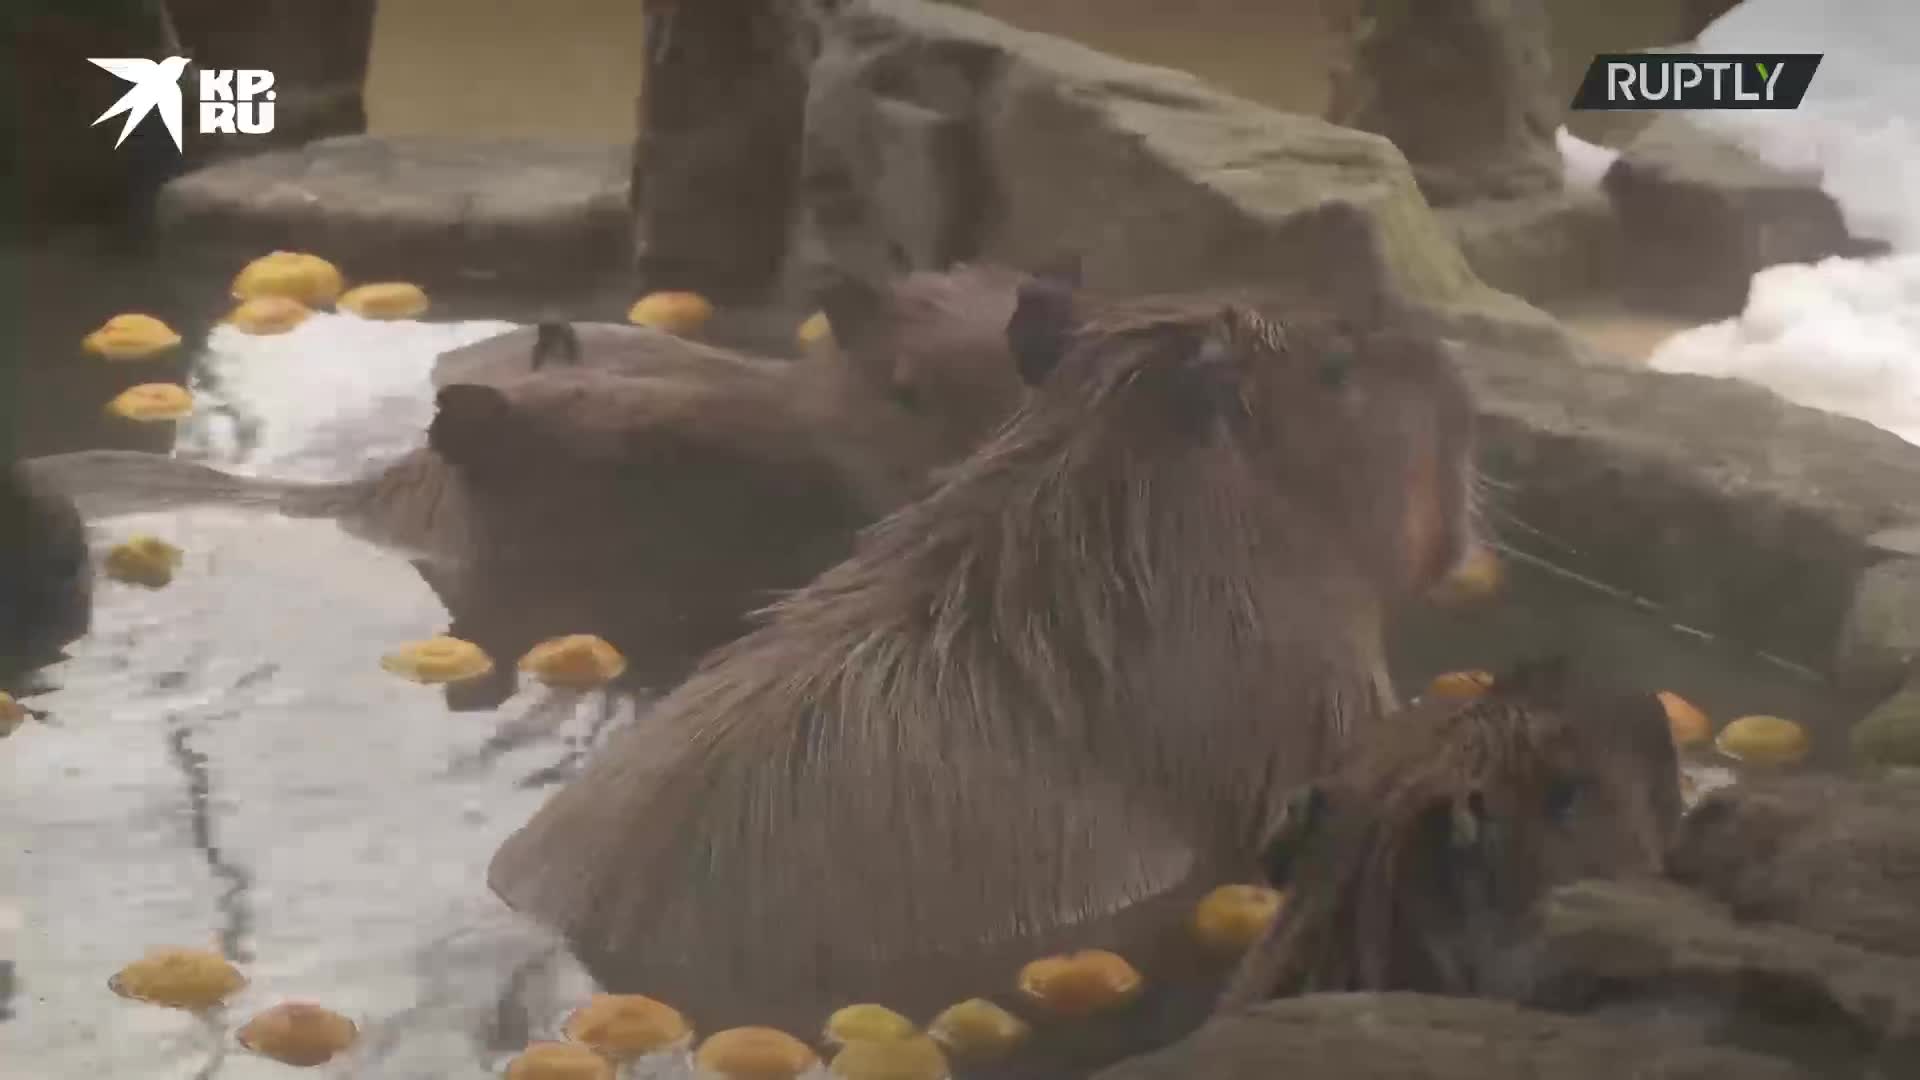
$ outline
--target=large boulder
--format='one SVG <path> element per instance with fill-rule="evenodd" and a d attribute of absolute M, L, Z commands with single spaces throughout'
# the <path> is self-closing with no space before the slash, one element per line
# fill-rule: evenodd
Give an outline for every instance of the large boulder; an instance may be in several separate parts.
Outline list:
<path fill-rule="evenodd" d="M 1671 859 L 1674 877 L 1725 903 L 1742 919 L 1791 924 L 1861 948 L 1920 958 L 1920 783 L 1909 779 L 1855 780 L 1821 774 L 1751 779 L 1708 795 L 1687 818 Z"/>
<path fill-rule="evenodd" d="M 1190 75 L 1119 60 L 1059 38 L 1022 31 L 971 12 L 918 0 L 859 0 L 826 25 L 822 52 L 812 71 L 802 183 L 809 259 L 876 277 L 901 268 L 931 268 L 969 257 L 1030 266 L 1077 253 L 1090 286 L 1129 294 L 1246 285 L 1345 302 L 1388 301 L 1552 334 L 1543 315 L 1480 282 L 1426 204 L 1402 154 L 1385 138 L 1258 106 L 1218 91 Z"/>
<path fill-rule="evenodd" d="M 1180 1043 L 1097 1072 L 1096 1080 L 1261 1080 L 1284 1077 L 1307 1080 L 1585 1080 L 1788 1080 L 1819 1075 L 1761 1055 L 1705 1046 L 1646 1023 L 1616 1023 L 1538 1012 L 1495 1001 L 1402 994 L 1319 994 L 1271 1002 L 1239 1014 L 1220 1018 Z"/>
<path fill-rule="evenodd" d="M 1534 1004 L 1606 1018 L 1655 1018 L 1673 1037 L 1742 1048 L 1799 1064 L 1819 1076 L 1871 1078 L 1920 1075 L 1920 960 L 1868 951 L 1792 925 L 1736 921 L 1722 904 L 1667 883 L 1584 882 L 1555 891 L 1545 903 L 1529 998 Z"/>
<path fill-rule="evenodd" d="M 626 202 L 630 153 L 627 147 L 501 139 L 464 141 L 359 135 L 324 139 L 302 146 L 221 162 L 171 181 L 162 191 L 156 214 L 160 240 L 175 251 L 237 267 L 241 261 L 278 248 L 316 251 L 340 264 L 349 277 L 417 280 L 434 287 L 485 284 L 553 291 L 625 270 L 631 248 Z"/>
<path fill-rule="evenodd" d="M 1562 185 L 1562 161 L 1553 136 L 1565 108 L 1551 70 L 1552 32 L 1546 5 L 1540 0 L 1457 0 L 1445 4 L 1407 0 L 1358 0 L 1349 11 L 1350 63 L 1337 75 L 1329 117 L 1337 123 L 1385 135 L 1407 156 L 1428 200 L 1439 207 L 1481 199 L 1510 199 L 1553 191 Z"/>
<path fill-rule="evenodd" d="M 1482 468 L 1489 480 L 1490 528 L 1513 546 L 1673 622 L 1817 672 L 1829 673 L 1868 571 L 1889 559 L 1883 536 L 1920 521 L 1920 448 L 1865 422 L 1791 404 L 1770 391 L 1736 380 L 1660 373 L 1624 364 L 1544 363 L 1536 351 L 1480 345 L 1461 353 L 1482 412 Z"/>
<path fill-rule="evenodd" d="M 1819 178 L 1773 166 L 1725 135 L 1711 130 L 1679 112 L 1653 120 L 1626 148 L 1602 181 L 1618 208 L 1624 240 L 1625 278 L 1640 303 L 1705 319 L 1723 318 L 1743 309 L 1750 280 L 1755 272 L 1778 263 L 1811 262 L 1830 255 L 1857 255 L 1886 251 L 1884 244 L 1851 236 L 1834 200 L 1820 188 Z"/>

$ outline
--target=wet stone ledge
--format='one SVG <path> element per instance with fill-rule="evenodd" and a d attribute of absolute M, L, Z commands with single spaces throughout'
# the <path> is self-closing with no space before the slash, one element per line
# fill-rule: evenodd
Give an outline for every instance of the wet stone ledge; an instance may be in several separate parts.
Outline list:
<path fill-rule="evenodd" d="M 512 139 L 463 140 L 353 135 L 319 140 L 307 145 L 215 164 L 171 181 L 159 196 L 156 236 L 165 251 L 232 263 L 275 249 L 318 251 L 358 276 L 409 279 L 432 287 L 492 286 L 546 289 L 619 275 L 630 263 L 632 226 L 628 200 L 631 147 Z"/>

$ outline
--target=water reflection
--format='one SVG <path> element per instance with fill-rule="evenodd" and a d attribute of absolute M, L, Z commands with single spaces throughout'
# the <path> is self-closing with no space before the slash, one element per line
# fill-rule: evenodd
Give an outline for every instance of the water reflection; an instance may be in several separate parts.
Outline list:
<path fill-rule="evenodd" d="M 448 715 L 437 691 L 393 679 L 377 663 L 384 649 L 440 630 L 447 616 L 407 563 L 343 535 L 334 525 L 217 509 L 116 518 L 96 528 L 95 550 L 135 533 L 154 533 L 185 550 L 185 563 L 167 589 L 101 584 L 95 630 L 44 676 L 55 688 L 35 700 L 51 717 L 10 739 L 0 794 L 0 845 L 20 855 L 0 865 L 0 916 L 14 912 L 11 1020 L 0 1027 L 0 1060 L 31 1061 L 47 1076 L 262 1076 L 282 1067 L 233 1050 L 230 1029 L 283 998 L 315 1000 L 352 1016 L 366 1034 L 359 1049 L 317 1072 L 335 1076 L 494 1076 L 512 1039 L 547 1025 L 591 989 L 551 940 L 512 917 L 486 890 L 483 871 L 494 846 L 532 812 L 550 782 L 622 715 L 601 697 L 530 690 L 494 714 Z M 181 425 L 181 450 L 234 469 L 315 479 L 349 477 L 416 444 L 432 406 L 426 374 L 437 351 L 506 329 L 507 323 L 374 323 L 322 313 L 287 335 L 254 339 L 220 328 L 189 354 L 203 410 Z M 115 999 L 104 986 L 110 973 L 157 944 L 216 945 L 243 966 L 252 981 L 215 1022 Z"/>

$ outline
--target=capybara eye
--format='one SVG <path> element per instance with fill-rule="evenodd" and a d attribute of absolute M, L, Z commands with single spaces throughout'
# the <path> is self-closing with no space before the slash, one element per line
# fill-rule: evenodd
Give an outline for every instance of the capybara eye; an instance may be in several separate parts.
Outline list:
<path fill-rule="evenodd" d="M 1563 822 L 1569 818 L 1577 805 L 1580 786 L 1576 781 L 1562 778 L 1554 780 L 1547 785 L 1544 808 L 1549 819 L 1557 823 Z"/>

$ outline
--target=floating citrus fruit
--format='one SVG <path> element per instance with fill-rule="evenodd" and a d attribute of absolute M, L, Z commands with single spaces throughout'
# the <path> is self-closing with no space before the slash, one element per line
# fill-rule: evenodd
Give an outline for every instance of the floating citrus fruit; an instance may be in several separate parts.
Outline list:
<path fill-rule="evenodd" d="M 945 1056 L 938 1045 L 929 1037 L 914 1032 L 901 1037 L 882 1039 L 858 1039 L 850 1041 L 835 1055 L 829 1067 L 830 1074 L 845 1080 L 945 1080 L 951 1074 Z"/>
<path fill-rule="evenodd" d="M 1738 718 L 1724 727 L 1714 741 L 1721 754 L 1744 763 L 1764 765 L 1785 765 L 1800 761 L 1810 749 L 1809 739 L 1804 729 L 1792 721 L 1770 715 L 1752 715 Z"/>
<path fill-rule="evenodd" d="M 111 400 L 106 407 L 107 411 L 122 418 L 139 422 L 162 422 L 179 420 L 191 414 L 194 406 L 193 395 L 185 388 L 173 383 L 150 383 L 130 387 Z"/>
<path fill-rule="evenodd" d="M 1504 567 L 1498 555 L 1491 548 L 1477 547 L 1437 586 L 1436 598 L 1446 604 L 1458 605 L 1478 602 L 1492 597 L 1500 591 L 1505 579 Z"/>
<path fill-rule="evenodd" d="M 1229 884 L 1213 889 L 1196 906 L 1193 925 L 1195 935 L 1205 947 L 1219 951 L 1236 952 L 1249 948 L 1264 936 L 1280 912 L 1285 895 L 1269 886 L 1246 884 Z"/>
<path fill-rule="evenodd" d="M 558 1042 L 534 1042 L 508 1064 L 505 1074 L 506 1080 L 615 1080 L 616 1070 L 610 1061 L 584 1046 Z"/>
<path fill-rule="evenodd" d="M 343 291 L 344 281 L 340 271 L 324 258 L 306 253 L 276 251 L 252 261 L 242 269 L 233 282 L 231 292 L 234 299 L 244 301 L 270 297 L 289 298 L 309 307 L 319 307 L 333 304 Z"/>
<path fill-rule="evenodd" d="M 797 329 L 796 338 L 802 346 L 809 346 L 831 339 L 831 325 L 824 312 L 816 312 L 803 321 Z"/>
<path fill-rule="evenodd" d="M 1494 679 L 1491 673 L 1483 670 L 1465 670 L 1445 673 L 1434 677 L 1427 687 L 1423 696 L 1427 697 L 1454 700 L 1468 700 L 1481 696 L 1492 686 Z"/>
<path fill-rule="evenodd" d="M 1027 1023 L 993 1002 L 983 998 L 972 998 L 944 1009 L 928 1026 L 927 1033 L 955 1056 L 969 1062 L 990 1062 L 1004 1057 L 1028 1038 L 1032 1030 Z"/>
<path fill-rule="evenodd" d="M 108 980 L 109 989 L 119 996 L 162 1006 L 192 1011 L 209 1009 L 218 1005 L 246 985 L 246 978 L 219 952 L 206 949 L 156 948 L 122 969 Z"/>
<path fill-rule="evenodd" d="M 1143 984 L 1142 975 L 1123 958 L 1106 950 L 1084 950 L 1078 952 L 1041 958 L 1025 965 L 1018 975 L 1018 988 L 1026 997 L 1054 1013 L 1075 1017 L 1088 1015 L 1127 1003 L 1139 992 Z"/>
<path fill-rule="evenodd" d="M 11 694 L 0 692 L 0 739 L 10 735 L 26 721 L 28 715 L 25 707 L 18 703 Z"/>
<path fill-rule="evenodd" d="M 628 318 L 631 323 L 675 334 L 691 334 L 700 330 L 711 319 L 714 308 L 706 298 L 696 293 L 680 291 L 667 291 L 648 294 L 636 302 L 629 311 Z"/>
<path fill-rule="evenodd" d="M 831 1015 L 824 1026 L 823 1041 L 827 1046 L 839 1046 L 857 1040 L 877 1041 L 906 1038 L 917 1033 L 917 1026 L 905 1016 L 887 1007 L 875 1004 L 855 1004 L 840 1009 Z"/>
<path fill-rule="evenodd" d="M 338 309 L 369 319 L 407 319 L 417 317 L 428 310 L 429 302 L 425 291 L 417 285 L 403 282 L 385 282 L 361 285 L 348 290 L 337 301 Z"/>
<path fill-rule="evenodd" d="M 666 1004 L 642 995 L 599 994 L 570 1015 L 564 1026 L 565 1036 L 618 1063 L 664 1050 L 687 1047 L 692 1040 L 692 1029 L 681 1013 Z"/>
<path fill-rule="evenodd" d="M 312 311 L 299 301 L 288 297 L 268 296 L 243 301 L 226 316 L 226 322 L 242 332 L 253 335 L 277 335 L 289 332 L 311 316 Z"/>
<path fill-rule="evenodd" d="M 554 638 L 536 645 L 521 658 L 517 667 L 550 686 L 579 689 L 597 687 L 617 677 L 626 670 L 626 660 L 612 645 L 598 636 L 582 634 Z"/>
<path fill-rule="evenodd" d="M 1712 737 L 1711 722 L 1705 713 L 1686 699 L 1671 691 L 1659 691 L 1656 695 L 1665 712 L 1675 746 L 1687 747 L 1704 743 Z"/>
<path fill-rule="evenodd" d="M 152 588 L 161 588 L 171 583 L 175 570 L 182 564 L 183 554 L 180 549 L 165 541 L 149 535 L 137 535 L 113 547 L 104 559 L 104 570 L 110 578 L 120 582 Z"/>
<path fill-rule="evenodd" d="M 486 675 L 494 669 L 493 661 L 475 644 L 458 638 L 442 635 L 422 641 L 410 643 L 383 656 L 380 665 L 386 671 L 423 684 L 438 684 L 464 681 Z"/>
<path fill-rule="evenodd" d="M 88 351 L 112 361 L 130 361 L 150 358 L 167 352 L 180 344 L 181 337 L 161 320 L 146 314 L 128 313 L 114 316 L 83 339 L 83 347 Z"/>
<path fill-rule="evenodd" d="M 763 1027 L 738 1027 L 717 1032 L 702 1043 L 695 1057 L 696 1070 L 701 1077 L 716 1080 L 790 1080 L 818 1065 L 818 1059 L 812 1050 L 799 1040 L 779 1030 Z"/>
<path fill-rule="evenodd" d="M 284 1002 L 255 1015 L 237 1033 L 237 1041 L 249 1051 L 285 1064 L 300 1067 L 311 1067 L 323 1064 L 351 1046 L 358 1036 L 357 1027 L 350 1019 L 316 1004 L 301 1002 Z"/>

